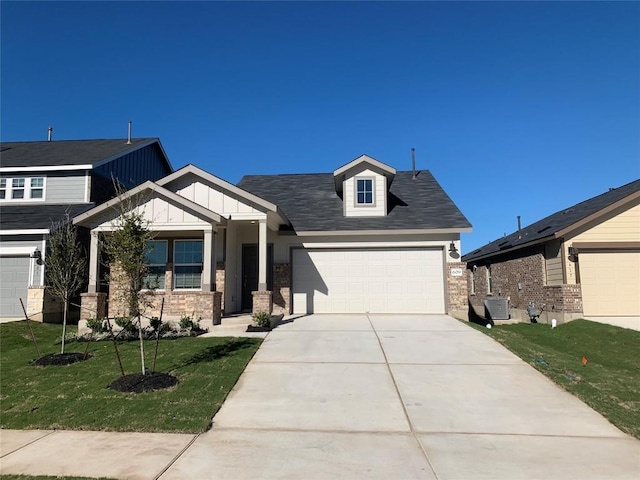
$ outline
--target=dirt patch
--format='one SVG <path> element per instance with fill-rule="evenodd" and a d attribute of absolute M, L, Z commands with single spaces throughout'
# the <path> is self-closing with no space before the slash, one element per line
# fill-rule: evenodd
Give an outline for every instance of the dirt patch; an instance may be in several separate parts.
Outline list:
<path fill-rule="evenodd" d="M 269 332 L 271 331 L 271 327 L 267 326 L 263 327 L 262 326 L 248 325 L 246 331 L 247 332 Z"/>
<path fill-rule="evenodd" d="M 68 352 L 70 353 L 54 354 L 49 354 L 39 358 L 33 363 L 38 366 L 62 366 L 71 364 L 79 362 L 87 359 L 91 357 L 91 355 L 87 353 L 86 358 L 83 353 L 75 352 Z"/>
<path fill-rule="evenodd" d="M 178 379 L 171 375 L 164 373 L 156 372 L 152 372 L 145 375 L 139 373 L 126 375 L 119 378 L 110 384 L 108 388 L 121 392 L 130 393 L 139 393 L 164 389 L 172 387 L 178 383 Z"/>

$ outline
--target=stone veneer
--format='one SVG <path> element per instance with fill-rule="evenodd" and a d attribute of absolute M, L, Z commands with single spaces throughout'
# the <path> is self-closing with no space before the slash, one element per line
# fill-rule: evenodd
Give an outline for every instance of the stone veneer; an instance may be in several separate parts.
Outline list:
<path fill-rule="evenodd" d="M 224 294 L 226 277 L 225 262 L 218 262 L 216 265 L 216 272 L 215 281 L 216 291 L 223 293 L 221 299 L 221 311 L 224 315 L 225 308 L 224 307 Z"/>
<path fill-rule="evenodd" d="M 253 301 L 252 313 L 264 312 L 273 313 L 272 292 L 270 291 L 252 291 Z"/>
<path fill-rule="evenodd" d="M 274 314 L 282 314 L 289 315 L 291 307 L 290 305 L 291 301 L 290 295 L 291 289 L 291 279 L 290 266 L 287 262 L 282 264 L 274 264 L 273 271 L 273 286 L 272 305 Z"/>
<path fill-rule="evenodd" d="M 104 318 L 106 315 L 106 306 L 107 294 L 99 292 L 100 293 L 81 293 L 81 299 L 80 320 L 86 320 L 90 318 Z"/>

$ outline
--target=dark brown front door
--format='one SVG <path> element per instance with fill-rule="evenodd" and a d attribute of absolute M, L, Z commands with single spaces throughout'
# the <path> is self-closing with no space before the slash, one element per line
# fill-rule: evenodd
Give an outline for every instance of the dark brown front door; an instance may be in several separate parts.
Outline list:
<path fill-rule="evenodd" d="M 244 244 L 242 247 L 242 295 L 241 306 L 242 310 L 252 310 L 253 304 L 252 292 L 258 290 L 258 245 L 252 244 Z M 270 291 L 272 287 L 273 267 L 273 245 L 267 245 L 267 287 Z"/>

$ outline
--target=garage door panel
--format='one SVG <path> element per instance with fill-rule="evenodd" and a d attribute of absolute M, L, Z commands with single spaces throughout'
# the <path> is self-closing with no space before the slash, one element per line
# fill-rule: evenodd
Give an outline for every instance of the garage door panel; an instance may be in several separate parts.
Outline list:
<path fill-rule="evenodd" d="M 0 280 L 0 318 L 17 318 L 23 316 L 22 308 L 18 299 L 23 298 L 26 302 L 30 262 L 29 257 L 25 256 L 19 257 L 0 257 L 0 271 L 2 276 Z"/>
<path fill-rule="evenodd" d="M 295 250 L 292 254 L 294 313 L 365 313 L 444 313 L 443 250 L 436 249 L 376 250 Z"/>
<path fill-rule="evenodd" d="M 582 292 L 584 314 L 594 316 L 627 316 L 640 315 L 640 297 L 638 293 L 640 289 L 640 252 L 634 251 L 621 251 L 617 252 L 580 252 L 579 259 L 580 277 Z"/>

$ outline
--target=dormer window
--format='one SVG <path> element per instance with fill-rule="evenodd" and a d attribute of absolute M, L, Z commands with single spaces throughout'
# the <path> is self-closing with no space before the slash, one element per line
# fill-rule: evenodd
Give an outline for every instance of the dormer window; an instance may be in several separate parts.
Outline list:
<path fill-rule="evenodd" d="M 374 199 L 373 190 L 373 179 L 357 179 L 356 184 L 356 201 L 357 205 L 373 205 L 373 197 Z"/>

